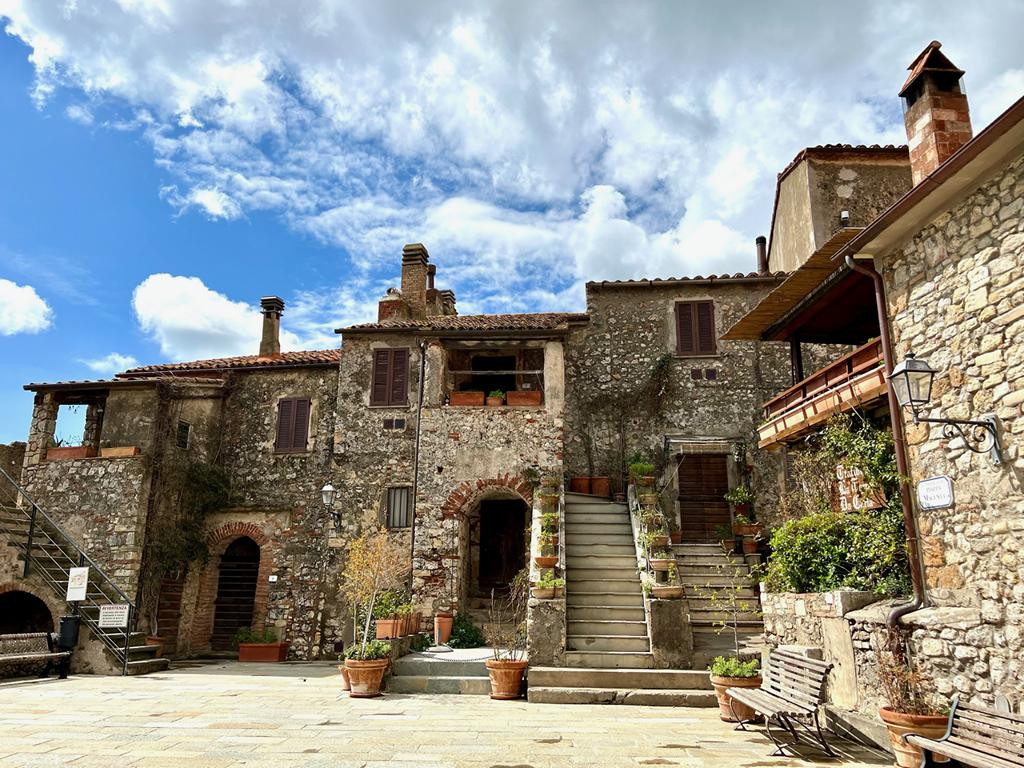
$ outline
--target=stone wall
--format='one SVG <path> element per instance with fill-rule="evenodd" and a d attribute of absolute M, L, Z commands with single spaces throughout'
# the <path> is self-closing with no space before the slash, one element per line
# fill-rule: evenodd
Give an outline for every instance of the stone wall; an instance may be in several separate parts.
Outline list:
<path fill-rule="evenodd" d="M 0 467 L 16 482 L 20 480 L 26 447 L 26 442 L 13 442 L 9 444 L 0 444 Z M 0 475 L 0 504 L 12 498 L 15 487 Z"/>
<path fill-rule="evenodd" d="M 924 415 L 966 419 L 991 413 L 997 417 L 1005 462 L 995 467 L 986 456 L 968 451 L 961 439 L 946 440 L 939 425 L 913 425 L 904 413 L 912 481 L 943 474 L 952 477 L 955 499 L 953 508 L 918 512 L 928 597 L 931 604 L 979 610 L 982 624 L 974 634 L 991 639 L 985 664 L 967 665 L 959 672 L 981 693 L 988 684 L 1012 697 L 1024 694 L 1024 485 L 1024 417 L 1024 310 L 1020 299 L 1024 284 L 1024 157 L 1017 156 L 996 176 L 934 220 L 898 250 L 878 260 L 885 281 L 897 358 L 912 350 L 937 370 L 931 402 Z"/>

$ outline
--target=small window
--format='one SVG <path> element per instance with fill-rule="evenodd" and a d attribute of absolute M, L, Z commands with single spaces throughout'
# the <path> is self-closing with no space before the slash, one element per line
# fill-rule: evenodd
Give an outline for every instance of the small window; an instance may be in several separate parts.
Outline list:
<path fill-rule="evenodd" d="M 680 355 L 713 355 L 717 353 L 714 326 L 714 306 L 712 301 L 692 301 L 676 303 L 676 352 Z"/>
<path fill-rule="evenodd" d="M 410 528 L 411 524 L 411 487 L 394 487 L 388 489 L 386 501 L 386 527 L 392 529 Z"/>
<path fill-rule="evenodd" d="M 376 406 L 405 406 L 408 402 L 409 372 L 409 349 L 378 349 L 373 351 L 373 363 L 370 404 Z"/>
<path fill-rule="evenodd" d="M 386 431 L 404 431 L 406 427 L 406 419 L 402 418 L 389 418 L 383 420 L 383 429 Z"/>
<path fill-rule="evenodd" d="M 303 452 L 307 450 L 310 410 L 310 398 L 286 398 L 278 401 L 277 434 L 275 444 L 275 451 L 281 453 Z"/>
<path fill-rule="evenodd" d="M 179 420 L 177 425 L 176 436 L 176 447 L 184 450 L 189 448 L 191 429 L 191 424 L 183 420 Z"/>

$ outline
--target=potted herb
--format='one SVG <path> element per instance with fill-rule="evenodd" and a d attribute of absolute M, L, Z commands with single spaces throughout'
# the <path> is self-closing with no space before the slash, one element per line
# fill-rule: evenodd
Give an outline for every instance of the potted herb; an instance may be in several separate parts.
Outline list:
<path fill-rule="evenodd" d="M 564 588 L 565 582 L 564 578 L 555 578 L 552 572 L 549 571 L 542 574 L 540 579 L 531 586 L 531 596 L 540 599 L 551 599 L 559 596 Z"/>
<path fill-rule="evenodd" d="M 639 486 L 649 487 L 654 485 L 655 481 L 654 473 L 656 468 L 654 464 L 645 460 L 637 460 L 629 464 L 629 474 L 631 481 Z"/>
<path fill-rule="evenodd" d="M 744 555 L 757 554 L 760 542 L 758 536 L 743 536 L 742 543 L 742 547 Z"/>
<path fill-rule="evenodd" d="M 372 698 L 380 695 L 383 676 L 390 663 L 392 646 L 389 642 L 373 640 L 359 644 L 354 644 L 345 655 L 345 666 L 348 671 L 350 686 L 350 696 L 354 698 Z"/>
<path fill-rule="evenodd" d="M 658 507 L 660 500 L 660 494 L 653 492 L 642 492 L 638 494 L 638 499 L 641 505 L 648 507 Z"/>
<path fill-rule="evenodd" d="M 493 628 L 491 632 L 492 657 L 485 661 L 491 684 L 491 698 L 501 700 L 518 699 L 521 695 L 524 674 L 527 666 L 526 653 L 526 600 L 529 575 L 527 570 L 523 569 L 513 579 L 506 599 L 496 598 L 493 592 L 489 623 Z"/>
<path fill-rule="evenodd" d="M 946 732 L 948 725 L 948 715 L 944 714 L 945 706 L 937 700 L 931 682 L 914 665 L 908 654 L 904 635 L 898 628 L 888 628 L 882 636 L 882 646 L 877 654 L 880 681 L 888 706 L 879 709 L 879 716 L 886 725 L 896 761 L 895 765 L 904 768 L 916 768 L 923 764 L 923 756 L 920 748 L 904 741 L 903 736 L 909 733 L 916 733 L 932 740 L 940 739 Z"/>
<path fill-rule="evenodd" d="M 761 524 L 742 514 L 739 514 L 734 517 L 734 521 L 732 526 L 732 530 L 735 535 L 742 536 L 750 536 L 755 535 L 761 532 L 762 528 Z"/>
<path fill-rule="evenodd" d="M 558 490 L 562 483 L 562 478 L 554 475 L 546 475 L 541 479 L 540 484 L 542 489 L 545 493 L 557 496 L 558 494 Z"/>
<path fill-rule="evenodd" d="M 716 536 L 720 543 L 723 550 L 728 554 L 732 554 L 735 548 L 735 538 L 732 526 L 722 523 L 715 528 Z"/>
<path fill-rule="evenodd" d="M 486 399 L 486 405 L 489 407 L 499 407 L 505 404 L 505 393 L 501 390 L 492 390 L 488 395 Z"/>
<path fill-rule="evenodd" d="M 674 554 L 666 550 L 655 550 L 649 555 L 647 560 L 650 568 L 655 571 L 668 571 L 670 567 L 674 562 Z"/>
<path fill-rule="evenodd" d="M 719 707 L 721 720 L 727 722 L 745 722 L 756 721 L 760 719 L 752 708 L 738 701 L 734 701 L 727 693 L 727 688 L 758 688 L 762 680 L 757 659 L 742 660 L 736 656 L 717 656 L 709 668 L 711 682 L 714 688 Z"/>
<path fill-rule="evenodd" d="M 253 630 L 248 627 L 241 627 L 235 637 L 239 651 L 238 661 L 243 662 L 282 662 L 286 659 L 289 643 L 280 641 L 272 630 L 268 628 Z"/>
<path fill-rule="evenodd" d="M 731 489 L 724 495 L 724 499 L 733 506 L 737 516 L 746 515 L 750 509 L 754 499 L 753 495 L 747 487 L 743 486 L 738 486 Z"/>
<path fill-rule="evenodd" d="M 553 552 L 557 553 L 559 538 L 558 533 L 542 533 L 540 536 L 540 544 L 542 552 L 550 553 Z"/>
<path fill-rule="evenodd" d="M 682 534 L 677 516 L 673 514 L 668 517 L 668 523 L 670 540 L 672 544 L 682 544 Z"/>

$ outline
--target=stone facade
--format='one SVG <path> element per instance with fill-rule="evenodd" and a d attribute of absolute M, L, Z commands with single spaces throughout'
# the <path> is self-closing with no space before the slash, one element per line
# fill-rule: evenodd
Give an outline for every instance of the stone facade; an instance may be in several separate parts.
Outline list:
<path fill-rule="evenodd" d="M 9 444 L 0 444 L 0 466 L 12 479 L 19 480 L 27 443 L 21 442 L 13 442 Z M 0 503 L 11 497 L 14 488 L 0 475 Z"/>

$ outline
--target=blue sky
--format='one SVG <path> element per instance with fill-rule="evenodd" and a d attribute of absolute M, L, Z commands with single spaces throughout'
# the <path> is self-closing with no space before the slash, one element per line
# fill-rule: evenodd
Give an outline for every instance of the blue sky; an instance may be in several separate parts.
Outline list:
<path fill-rule="evenodd" d="M 455 289 L 461 312 L 581 309 L 584 280 L 705 273 L 752 269 L 754 237 L 768 230 L 775 175 L 803 146 L 828 142 L 883 143 L 904 141 L 898 91 L 911 58 L 933 37 L 964 70 L 976 131 L 1024 93 L 1023 3 L 993 2 L 981 13 L 954 1 L 862 3 L 857 14 L 833 4 L 780 2 L 767 15 L 762 4 L 605 3 L 425 4 L 299 0 L 287 6 L 271 1 L 153 0 L 46 3 L 0 0 L 0 131 L 0 352 L 0 443 L 26 437 L 31 405 L 24 382 L 105 377 L 128 365 L 255 352 L 259 334 L 258 297 L 273 292 L 285 298 L 284 345 L 296 349 L 333 345 L 333 327 L 373 316 L 376 299 L 396 280 L 402 243 L 422 240 L 438 266 L 438 285 Z"/>

